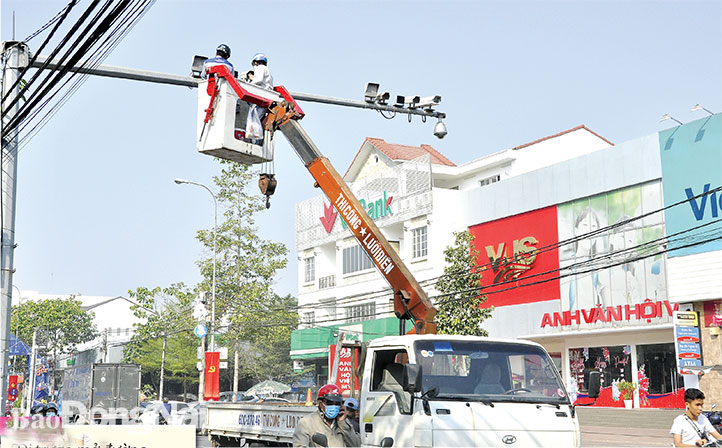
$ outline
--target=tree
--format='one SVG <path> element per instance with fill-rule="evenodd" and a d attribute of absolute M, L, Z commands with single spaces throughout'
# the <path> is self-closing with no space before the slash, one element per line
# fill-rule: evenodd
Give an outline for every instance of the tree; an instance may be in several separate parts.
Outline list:
<path fill-rule="evenodd" d="M 217 196 L 220 207 L 223 211 L 223 222 L 219 224 L 217 237 L 216 296 L 216 322 L 225 322 L 225 339 L 234 346 L 244 345 L 241 350 L 243 367 L 241 375 L 257 379 L 278 378 L 291 373 L 291 362 L 288 353 L 290 349 L 290 332 L 296 327 L 295 299 L 291 297 L 280 297 L 273 292 L 272 283 L 278 271 L 287 265 L 287 248 L 281 243 L 262 239 L 258 234 L 254 216 L 265 208 L 262 196 L 248 192 L 256 175 L 248 166 L 228 161 L 221 161 L 221 174 L 213 178 L 218 190 Z M 199 231 L 197 237 L 209 254 L 198 262 L 204 279 L 199 287 L 211 292 L 213 264 L 213 228 Z M 279 354 L 285 350 L 286 355 Z"/>
<path fill-rule="evenodd" d="M 438 334 L 450 334 L 488 336 L 487 332 L 481 326 L 482 322 L 490 316 L 493 308 L 481 308 L 482 304 L 487 300 L 486 296 L 477 293 L 482 276 L 476 265 L 479 253 L 473 246 L 474 236 L 467 231 L 454 232 L 455 243 L 444 250 L 445 262 L 444 274 L 437 283 L 437 289 L 443 296 L 437 305 L 436 321 Z"/>
<path fill-rule="evenodd" d="M 152 380 L 155 391 L 161 391 L 161 380 L 181 382 L 185 391 L 199 380 L 196 368 L 196 354 L 197 340 L 192 332 L 195 324 L 190 315 L 197 291 L 187 288 L 182 282 L 163 289 L 159 287 L 151 289 L 140 287 L 128 294 L 138 304 L 132 306 L 133 313 L 144 322 L 134 324 L 135 332 L 130 342 L 126 346 L 124 352 L 124 361 L 140 364 L 143 375 L 148 375 Z"/>
<path fill-rule="evenodd" d="M 19 338 L 25 341 L 32 341 L 33 331 L 37 330 L 36 340 L 38 347 L 43 347 L 43 351 L 52 356 L 53 374 L 59 355 L 72 353 L 78 345 L 92 340 L 99 334 L 93 321 L 95 314 L 91 311 L 82 310 L 80 301 L 72 296 L 66 299 L 57 298 L 38 301 L 27 301 L 12 307 L 11 320 L 11 329 L 16 330 Z"/>

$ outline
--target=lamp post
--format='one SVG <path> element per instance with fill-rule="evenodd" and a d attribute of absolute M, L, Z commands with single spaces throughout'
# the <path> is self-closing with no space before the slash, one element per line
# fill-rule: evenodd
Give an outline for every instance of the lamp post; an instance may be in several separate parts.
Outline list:
<path fill-rule="evenodd" d="M 211 318 L 211 326 L 210 330 L 211 338 L 211 346 L 210 351 L 215 352 L 215 312 L 216 290 L 216 268 L 217 246 L 217 199 L 215 194 L 205 185 L 195 182 L 182 179 L 176 179 L 173 181 L 177 184 L 189 184 L 198 186 L 203 188 L 210 193 L 214 201 L 214 214 L 213 249 L 212 293 Z"/>

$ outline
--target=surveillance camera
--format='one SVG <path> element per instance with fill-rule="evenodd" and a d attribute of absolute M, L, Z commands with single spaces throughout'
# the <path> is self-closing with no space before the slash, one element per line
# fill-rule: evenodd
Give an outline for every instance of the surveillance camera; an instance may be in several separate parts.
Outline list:
<path fill-rule="evenodd" d="M 432 96 L 420 98 L 420 100 L 418 103 L 418 107 L 426 110 L 430 110 L 441 102 L 441 96 L 437 95 Z"/>
<path fill-rule="evenodd" d="M 419 103 L 421 99 L 420 96 L 416 95 L 417 96 L 405 96 L 405 104 L 410 108 L 414 108 L 418 107 L 418 103 Z"/>
<path fill-rule="evenodd" d="M 434 128 L 434 134 L 437 138 L 442 139 L 448 134 L 446 126 L 440 118 Z"/>
<path fill-rule="evenodd" d="M 386 104 L 390 97 L 390 93 L 388 92 L 381 92 L 383 93 L 379 93 L 376 97 L 376 101 L 380 104 Z"/>

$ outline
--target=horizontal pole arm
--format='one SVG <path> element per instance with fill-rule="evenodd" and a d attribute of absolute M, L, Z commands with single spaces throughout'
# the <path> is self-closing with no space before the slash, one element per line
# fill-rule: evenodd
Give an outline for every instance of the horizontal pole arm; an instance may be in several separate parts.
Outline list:
<path fill-rule="evenodd" d="M 199 78 L 122 67 L 106 65 L 97 65 L 99 66 L 81 68 L 72 66 L 68 71 L 107 77 L 189 87 L 196 88 L 199 82 Z M 353 100 L 325 96 L 299 92 L 289 92 L 297 101 L 303 101 L 382 111 L 393 113 L 426 116 L 445 119 L 445 113 L 434 111 L 429 111 L 418 108 L 412 109 Z M 31 66 L 35 68 L 40 68 L 48 61 L 48 57 L 38 56 Z M 51 61 L 46 67 L 52 69 L 61 68 L 61 65 Z"/>

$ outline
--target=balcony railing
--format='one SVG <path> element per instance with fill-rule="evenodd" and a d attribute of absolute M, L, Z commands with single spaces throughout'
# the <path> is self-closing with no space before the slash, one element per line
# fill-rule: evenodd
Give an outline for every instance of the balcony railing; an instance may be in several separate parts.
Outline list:
<path fill-rule="evenodd" d="M 332 288 L 336 286 L 336 279 L 335 275 L 328 275 L 330 276 L 320 277 L 319 280 L 319 289 L 323 289 Z"/>

